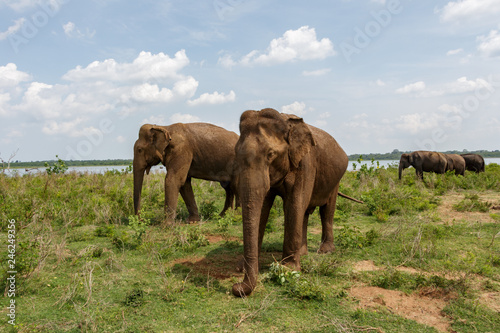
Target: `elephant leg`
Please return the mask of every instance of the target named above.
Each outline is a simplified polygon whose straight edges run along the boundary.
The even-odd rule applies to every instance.
[[[303,242],[303,230],[304,218],[306,213],[306,209],[303,209],[302,199],[301,195],[297,195],[298,198],[284,200],[285,227],[283,249],[283,257],[282,262],[296,270],[300,270],[300,259],[301,249]]]
[[[267,224],[271,208],[272,208],[276,195],[276,194],[270,192],[265,198],[261,213],[261,216],[259,224],[258,243],[258,255],[260,258],[260,254],[266,225]],[[244,257],[237,263],[237,271],[242,272],[244,267]]]
[[[223,209],[219,215],[221,216],[221,217],[225,215],[226,211],[230,208],[233,208],[234,191],[233,190],[230,182],[220,182],[221,186],[224,188],[226,195],[225,201]]]
[[[302,242],[300,250],[300,255],[307,255],[308,253],[307,240],[307,231],[309,216],[313,213],[315,208],[314,208],[307,210],[304,216],[304,218],[302,230]]]
[[[196,222],[200,221],[200,218],[197,205],[195,199],[194,193],[192,187],[191,181],[191,177],[187,177],[185,184],[180,187],[180,193],[185,203],[189,213],[188,222]]]
[[[320,216],[322,224],[322,233],[321,244],[318,253],[329,253],[335,251],[333,232],[333,223],[334,215],[336,207],[336,203],[339,187],[337,184],[328,201],[325,205],[320,207]]]
[[[165,209],[166,219],[168,223],[174,222],[175,220],[178,200],[178,196],[181,189],[185,183],[188,177],[190,162],[185,158],[183,159],[179,159],[170,165],[166,166],[167,170],[167,174],[165,178]],[[193,196],[193,202],[194,200],[194,194]]]

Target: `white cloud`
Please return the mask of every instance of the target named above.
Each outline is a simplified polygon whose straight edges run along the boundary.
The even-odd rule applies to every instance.
[[[93,38],[96,32],[95,30],[93,31],[89,31],[88,29],[84,32],[77,28],[75,24],[73,22],[69,21],[69,22],[63,25],[63,29],[66,36],[70,38],[89,38],[87,39]]]
[[[417,113],[412,114],[408,114],[400,116],[397,125],[396,123],[396,128],[402,130],[411,134],[416,134],[423,131],[435,128],[439,125],[439,117],[435,114]]]
[[[141,125],[146,124],[150,124],[163,125],[167,124],[167,122],[164,117],[163,115],[154,116],[154,115],[144,119],[143,120],[141,123]]]
[[[375,82],[375,83],[377,86],[382,87],[386,85],[386,83],[379,79]]]
[[[210,104],[212,105],[217,104],[221,104],[229,102],[234,102],[236,98],[236,94],[232,89],[227,95],[223,93],[215,92],[211,94],[207,93],[202,94],[200,97],[194,100],[191,100],[187,101],[188,105],[195,106],[205,104]]]
[[[0,66],[0,89],[5,88],[11,88],[17,85],[21,82],[30,81],[32,76],[24,72],[18,70],[16,65],[13,63],[9,63],[4,66]]]
[[[449,84],[445,85],[444,93],[455,94],[466,93],[475,91],[478,89],[485,88],[489,90],[493,89],[490,83],[483,79],[479,78],[475,80],[469,80],[464,76]]]
[[[116,139],[116,141],[119,143],[124,143],[126,142],[126,138],[125,137],[120,135],[121,136],[117,136]]]
[[[301,102],[296,101],[291,104],[283,106],[282,105],[281,111],[282,113],[293,114],[298,116],[302,116],[309,112],[313,110],[312,108],[306,108],[306,104],[303,102]]]
[[[195,94],[199,83],[194,77],[185,75],[180,71],[190,62],[182,49],[172,58],[162,53],[154,54],[142,52],[131,62],[118,62],[113,59],[94,62],[85,67],[76,67],[68,72],[62,77],[70,82],[63,84],[51,84],[33,81],[31,75],[18,70],[15,64],[0,65],[0,116],[23,113],[34,121],[38,122],[43,133],[49,135],[63,135],[76,137],[95,132],[91,125],[96,119],[112,111],[125,114],[144,109],[145,106],[178,102],[188,102],[193,105],[205,103],[221,103],[235,100],[234,90],[227,94],[214,93],[201,95],[196,101],[189,101]]]
[[[405,94],[415,92],[420,92],[424,90],[425,90],[426,86],[424,82],[423,81],[420,81],[413,83],[405,86],[396,90],[397,93],[401,94]]]
[[[12,9],[19,12],[36,6],[40,4],[42,0],[4,0],[1,2],[7,6]],[[57,1],[51,0],[51,2],[55,2]]]
[[[189,60],[184,49],[177,52],[173,59],[161,52],[157,54],[153,54],[149,52],[142,51],[136,59],[131,63],[118,63],[113,59],[109,59],[102,61],[94,61],[85,68],[78,66],[64,75],[63,79],[76,82],[101,80],[108,81],[129,81],[133,80],[142,81],[167,79],[181,79],[184,77],[177,73],[189,64]]]
[[[265,53],[255,50],[242,57],[239,61],[234,61],[231,56],[225,55],[219,58],[219,64],[227,67],[231,67],[238,63],[242,65],[252,65],[256,64],[263,65],[270,65],[295,61],[300,60],[320,60],[336,54],[334,50],[333,44],[327,37],[318,41],[315,29],[307,26],[303,26],[296,30],[289,30],[284,33],[283,36],[272,40]]]
[[[479,22],[483,22],[489,19],[493,19],[496,21],[500,12],[500,1],[496,0],[461,0],[457,1],[450,1],[441,9],[435,11],[440,13],[440,17],[443,22],[453,22],[458,23],[472,21]]]
[[[19,19],[14,21],[14,25],[10,26],[5,32],[0,32],[0,41],[3,40],[7,39],[10,35],[17,33],[21,28],[26,20],[25,18],[21,18]]]
[[[304,71],[303,70],[302,75],[307,76],[321,76],[325,75],[331,71],[331,69],[329,68],[323,68],[325,69],[321,69],[312,71]]]
[[[456,55],[463,52],[464,50],[461,48],[458,49],[450,50],[445,54],[448,56]]]
[[[159,89],[158,85],[154,85],[147,83],[137,86],[133,87],[131,93],[131,98],[138,102],[145,103],[169,102],[174,96],[171,90],[165,88]]]
[[[71,137],[77,137],[82,136],[86,133],[92,133],[98,130],[92,127],[83,130],[79,130],[77,126],[84,122],[83,121],[84,119],[80,117],[77,118],[69,121],[61,121],[59,122],[54,120],[50,120],[45,123],[42,128],[42,132],[45,134],[50,135],[65,134]]]
[[[176,94],[183,97],[190,98],[194,95],[198,87],[199,83],[198,81],[193,78],[193,77],[190,76],[185,79],[180,80],[175,83],[173,90]]]
[[[199,122],[200,120],[200,118],[199,117],[188,114],[186,114],[174,113],[170,118],[171,123],[179,123],[177,122],[186,123]]]
[[[500,56],[500,33],[496,30],[491,30],[488,36],[480,36],[476,39],[480,42],[478,49],[483,55],[490,57],[495,57]]]

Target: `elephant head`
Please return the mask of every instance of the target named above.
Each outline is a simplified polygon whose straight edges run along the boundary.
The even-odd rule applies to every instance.
[[[171,140],[171,137],[168,131],[164,127],[146,124],[139,129],[139,137],[134,145],[133,173],[134,181],[134,211],[137,215],[140,208],[140,203],[144,172],[149,174],[151,167],[164,161],[166,150]]]
[[[402,171],[407,168],[413,165],[413,156],[410,154],[403,153],[400,159],[399,166],[399,179],[401,179],[402,175]]]
[[[240,137],[235,148],[236,155],[235,160],[234,178],[242,209],[244,245],[244,266],[245,276],[242,283],[238,283],[233,286],[233,295],[238,296],[245,296],[250,294],[256,286],[258,272],[259,240],[259,233],[263,233],[264,226],[261,222],[267,222],[267,217],[261,218],[261,211],[271,188],[284,182],[289,171],[301,167],[300,162],[315,144],[311,131],[301,118],[291,115],[284,115],[273,109],[264,109],[260,111],[245,111],[242,115],[240,121]]]

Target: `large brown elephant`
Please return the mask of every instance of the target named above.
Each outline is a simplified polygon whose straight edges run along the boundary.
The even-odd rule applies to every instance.
[[[465,174],[466,164],[465,159],[461,156],[457,154],[443,154],[446,156],[447,162],[447,166],[446,171],[455,171],[455,174],[464,176]]]
[[[255,289],[259,268],[259,255],[265,228],[274,199],[278,195],[283,198],[285,228],[283,248],[283,262],[298,270],[300,269],[300,256],[307,253],[307,227],[309,215],[319,206],[322,225],[322,236],[319,252],[329,252],[334,250],[333,235],[333,220],[339,183],[347,168],[349,158],[333,137],[321,130],[305,123],[302,118],[293,115],[281,114],[272,108],[259,111],[248,110],[243,113],[240,120],[240,137],[235,148],[236,152],[234,178],[242,209],[243,221],[244,255],[244,267],[245,276],[243,282],[234,285],[232,291],[235,296],[247,296]]]
[[[415,151],[409,154],[402,154],[399,164],[399,180],[402,176],[402,171],[406,168],[412,166],[416,169],[416,174],[419,179],[423,179],[423,172],[432,172],[442,174],[446,172],[447,164],[447,159],[445,154],[437,152],[429,151]]]
[[[464,158],[466,165],[466,170],[475,172],[477,173],[486,171],[485,170],[485,163],[484,159],[481,155],[469,153],[467,154],[463,154],[459,155]]]
[[[179,192],[183,198],[189,212],[188,222],[200,221],[200,219],[191,183],[191,178],[196,178],[220,182],[226,192],[226,199],[222,214],[233,205],[234,192],[230,183],[235,153],[234,148],[238,138],[237,134],[211,124],[203,123],[177,123],[167,126],[160,126],[148,124],[143,125],[139,131],[139,137],[134,146],[133,174],[134,178],[134,206],[135,214],[139,213],[144,171],[148,174],[152,166],[163,163],[167,171],[165,179],[165,212],[168,223],[175,219]]]

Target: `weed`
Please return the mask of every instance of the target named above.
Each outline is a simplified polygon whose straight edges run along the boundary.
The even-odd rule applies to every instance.
[[[466,194],[464,199],[459,202],[458,203],[453,205],[453,209],[463,212],[466,211],[471,212],[475,211],[480,212],[488,212],[492,204],[488,202],[482,201],[480,200],[478,195],[476,194]]]
[[[134,307],[138,307],[143,305],[144,303],[144,291],[141,289],[136,288],[130,291],[126,294],[124,304],[127,306]]]
[[[287,267],[277,262],[271,264],[269,272],[267,275],[266,279],[278,285],[286,287],[286,293],[295,298],[313,300],[324,300],[325,295],[319,284],[303,276],[300,272],[294,271]]]
[[[59,158],[57,154],[56,157],[58,159],[56,162],[55,161],[51,167],[48,162],[45,162],[46,172],[48,175],[57,174],[62,174],[66,172],[68,168],[64,161]]]

